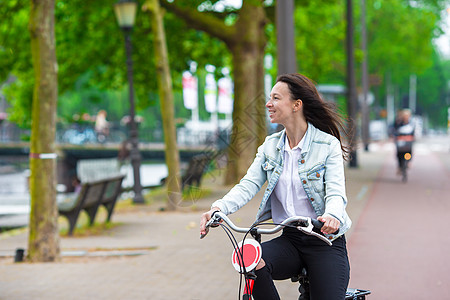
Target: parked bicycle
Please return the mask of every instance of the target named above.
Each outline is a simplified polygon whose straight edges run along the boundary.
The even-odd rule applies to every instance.
[[[320,221],[307,217],[297,216],[288,218],[280,224],[268,223],[259,223],[247,228],[238,227],[222,212],[216,211],[206,225],[206,233],[199,236],[202,240],[208,233],[210,227],[216,227],[221,226],[228,236],[233,246],[232,261],[233,266],[241,275],[238,299],[241,299],[241,294],[243,290],[242,300],[252,300],[253,283],[256,278],[255,269],[262,257],[261,238],[261,234],[274,234],[286,227],[295,228],[306,234],[314,236],[330,246],[333,243],[320,233],[320,228],[324,225]],[[300,282],[299,292],[300,292],[299,300],[305,300],[309,299],[309,286],[307,270],[303,269],[299,275],[292,278],[291,280]],[[346,299],[363,300],[371,292],[367,290],[353,289],[347,289]],[[238,243],[232,231],[245,234],[243,240]],[[267,225],[271,225],[276,227],[269,229],[260,227]],[[244,287],[242,290],[242,278],[244,278]],[[247,237],[250,233],[253,239]]]

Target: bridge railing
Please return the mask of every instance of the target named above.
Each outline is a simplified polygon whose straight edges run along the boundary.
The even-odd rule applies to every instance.
[[[71,124],[58,124],[56,132],[56,142],[60,144],[85,145],[90,144],[101,144],[105,143],[120,144],[128,138],[128,127],[111,122],[111,126],[107,135],[100,134],[95,131],[93,124],[81,124],[77,123]],[[225,130],[219,132],[203,131],[195,131],[182,127],[177,129],[177,143],[181,146],[209,146],[214,145],[219,148],[225,148],[229,139],[229,132]],[[0,124],[0,143],[15,143],[29,140],[31,132],[29,129],[23,129],[12,123],[5,121]],[[163,133],[161,129],[148,129],[142,128],[139,132],[139,143],[163,143]]]

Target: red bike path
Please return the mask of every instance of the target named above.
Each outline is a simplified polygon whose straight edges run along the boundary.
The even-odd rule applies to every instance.
[[[367,299],[450,299],[450,261],[449,257],[450,239],[448,232],[450,216],[450,173],[434,152],[414,154],[408,174],[408,183],[401,183],[400,176],[396,176],[396,161],[390,158],[385,161],[371,192],[367,203],[358,220],[348,241],[348,245],[351,268],[350,286],[373,291]]]

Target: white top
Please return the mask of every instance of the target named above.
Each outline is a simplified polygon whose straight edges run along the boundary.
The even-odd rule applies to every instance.
[[[301,152],[304,142],[304,136],[302,139],[294,148],[290,148],[287,135],[285,139],[284,156],[284,167],[276,186],[273,191],[271,207],[272,209],[272,218],[275,223],[280,223],[289,217],[294,216],[304,216],[314,218],[318,218],[306,194],[300,181],[300,177],[297,169],[301,159]]]

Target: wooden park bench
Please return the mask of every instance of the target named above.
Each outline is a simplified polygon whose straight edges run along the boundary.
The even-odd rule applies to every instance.
[[[198,188],[201,184],[201,180],[209,165],[212,159],[210,155],[206,154],[199,154],[194,156],[190,159],[187,167],[184,171],[181,179],[182,181],[182,191],[187,186],[191,187],[195,184]],[[160,186],[165,185],[168,177],[164,177],[166,178],[161,179]]]
[[[195,184],[198,188],[201,184],[201,180],[211,161],[211,155],[205,154],[199,154],[192,157],[189,162],[188,166],[182,177],[182,191],[187,186],[191,187]]]
[[[78,218],[82,210],[87,212],[89,219],[89,225],[92,226],[99,207],[103,205],[106,209],[108,214],[106,222],[110,221],[116,202],[122,191],[122,185],[125,175],[120,173],[118,159],[90,159],[79,161],[77,165],[77,176],[81,182],[81,190],[77,193],[73,193],[70,195],[60,195],[58,202],[58,207],[59,213],[67,218],[69,222],[69,235],[72,235]]]
[[[80,192],[72,197],[64,197],[62,201],[58,201],[58,210],[60,215],[64,216],[68,219],[69,225],[68,235],[72,235],[81,211],[85,210],[89,218],[89,226],[93,226],[99,206],[104,206],[107,211],[106,223],[110,221],[117,200],[120,195],[122,182],[125,176],[123,175],[117,175],[117,176],[90,182],[82,184]]]

